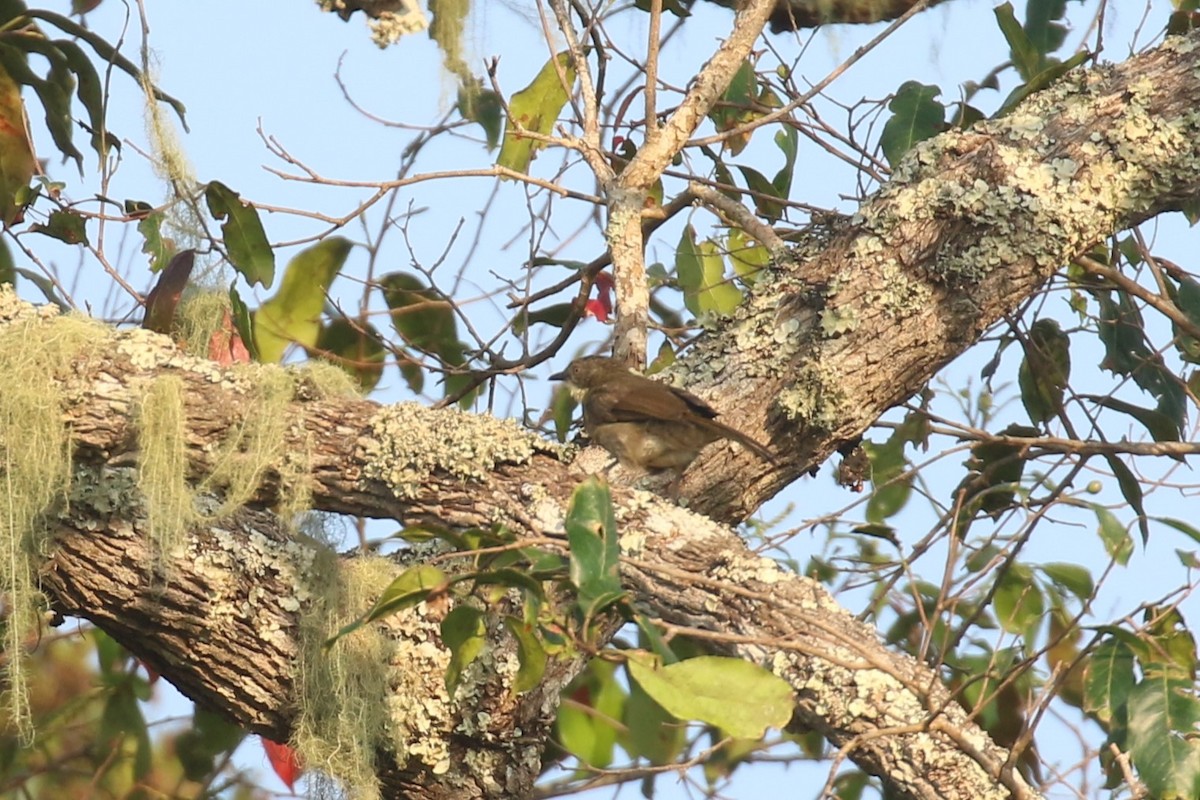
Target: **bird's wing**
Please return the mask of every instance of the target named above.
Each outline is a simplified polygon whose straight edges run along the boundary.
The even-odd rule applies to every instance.
[[[660,384],[671,391],[631,392],[628,384],[615,386],[602,386],[591,389],[585,406],[589,412],[589,421],[594,424],[617,422],[645,422],[647,418],[671,421],[681,420],[691,412],[710,419],[716,416],[716,412],[700,399],[688,393]]]

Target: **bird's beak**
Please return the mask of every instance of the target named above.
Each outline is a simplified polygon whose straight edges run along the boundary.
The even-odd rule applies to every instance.
[[[567,379],[567,372],[568,371],[564,370],[553,375],[549,376],[551,380],[559,380],[559,381]]]

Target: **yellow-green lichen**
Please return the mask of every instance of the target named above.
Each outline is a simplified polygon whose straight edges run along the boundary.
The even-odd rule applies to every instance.
[[[69,436],[61,418],[63,393],[59,382],[72,362],[105,338],[106,328],[76,315],[58,316],[56,312],[22,305],[8,286],[0,289],[0,320],[10,321],[0,329],[0,371],[7,383],[0,393],[0,473],[5,477],[0,499],[0,591],[8,611],[4,627],[5,674],[8,706],[6,716],[25,741],[32,737],[26,684],[24,651],[27,637],[37,631],[45,604],[37,584],[36,570],[48,547],[49,531],[43,516],[65,505],[70,485],[71,465]]]
[[[394,647],[377,625],[368,625],[338,639],[329,649],[323,646],[328,637],[363,613],[396,574],[396,565],[387,559],[370,557],[341,561],[331,552],[325,552],[313,566],[309,589],[315,593],[310,611],[301,617],[301,650],[296,681],[300,696],[299,709],[292,740],[307,767],[336,777],[347,787],[349,796],[371,800],[380,797],[375,754],[389,739],[389,706],[384,700],[391,692],[388,664]],[[396,752],[397,763],[404,764],[405,752]]]
[[[410,402],[382,408],[372,422],[372,437],[365,445],[365,477],[386,482],[398,497],[413,497],[435,472],[442,472],[462,480],[483,480],[498,463],[524,463],[539,449],[550,451],[553,447],[521,429],[515,421],[482,415],[468,415],[449,409],[434,410]]]
[[[846,392],[839,382],[843,379],[835,370],[823,368],[819,362],[815,360],[807,363],[797,372],[794,382],[778,396],[778,405],[790,418],[822,430],[831,430],[845,415],[842,407],[846,401]]]
[[[192,491],[187,481],[187,448],[183,399],[184,383],[178,375],[166,374],[152,380],[143,393],[135,415],[140,449],[138,480],[144,499],[147,532],[156,547],[156,559],[161,563],[182,539],[184,532],[198,517]]]

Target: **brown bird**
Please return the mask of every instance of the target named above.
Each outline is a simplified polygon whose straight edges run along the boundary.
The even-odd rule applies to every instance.
[[[551,379],[567,381],[575,398],[582,404],[584,428],[590,439],[610,452],[625,467],[646,471],[683,470],[705,446],[721,438],[733,439],[772,464],[778,459],[765,447],[750,437],[716,420],[717,412],[701,399],[685,391],[631,372],[615,359],[600,356],[578,358]]]

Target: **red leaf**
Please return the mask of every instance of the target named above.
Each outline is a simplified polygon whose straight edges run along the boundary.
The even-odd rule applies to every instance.
[[[613,311],[613,299],[614,281],[610,272],[599,272],[594,279],[593,286],[596,292],[596,297],[585,304],[585,314],[595,317],[598,321],[607,322]]]
[[[277,743],[266,738],[260,737],[263,746],[271,766],[290,791],[294,791],[294,782],[303,773],[298,754],[289,745]]]
[[[250,363],[251,359],[249,352],[233,324],[230,312],[226,309],[220,328],[215,331],[210,338],[208,345],[208,354],[210,359],[223,366],[228,366],[235,363]]]

